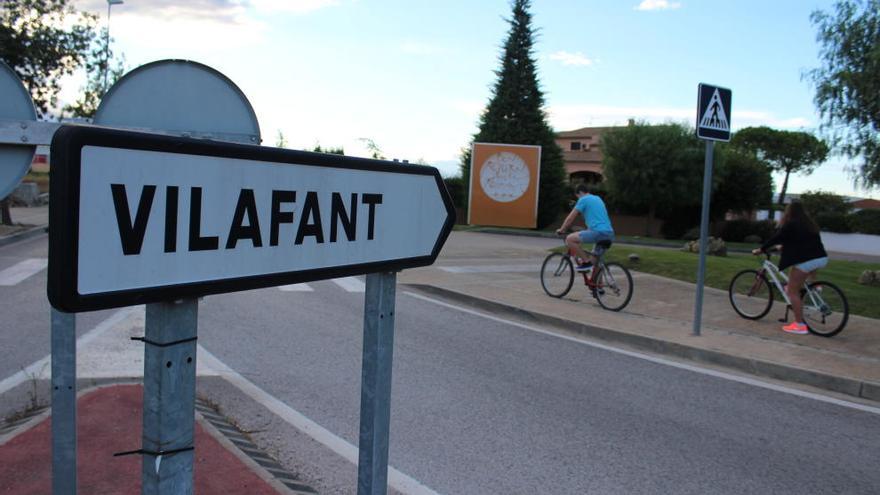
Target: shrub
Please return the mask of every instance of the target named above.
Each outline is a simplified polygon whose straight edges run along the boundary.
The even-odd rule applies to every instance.
[[[464,179],[460,177],[452,177],[448,178],[444,178],[444,182],[453,202],[454,206],[460,208],[464,207],[465,201],[465,197],[464,197],[466,190],[465,188]]]
[[[682,239],[687,241],[691,241],[696,240],[700,238],[701,230],[698,226],[690,229],[685,232],[681,238]]]
[[[847,218],[847,222],[852,231],[865,234],[880,235],[880,210],[861,210],[851,214]]]
[[[701,206],[693,206],[673,208],[659,212],[658,216],[664,220],[661,230],[661,234],[668,239],[682,239],[684,235],[691,230],[696,229],[696,235],[693,239],[699,238],[699,227],[701,215]]]
[[[759,244],[763,242],[763,240],[760,235],[751,234],[744,237],[743,242],[751,244]]]
[[[852,230],[847,221],[847,217],[845,214],[837,212],[824,212],[815,216],[814,218],[820,229],[823,231],[839,233],[850,233]]]
[[[756,221],[743,219],[727,221],[722,228],[721,237],[729,242],[753,242],[751,241],[746,241],[746,237],[754,236],[759,238],[758,242],[761,242],[769,238],[773,233],[775,229],[774,223],[768,220]]]

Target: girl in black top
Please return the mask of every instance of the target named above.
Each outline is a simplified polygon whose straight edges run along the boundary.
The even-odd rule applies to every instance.
[[[794,322],[783,327],[785,332],[800,334],[807,334],[807,328],[803,318],[802,303],[800,292],[807,278],[814,278],[817,270],[827,265],[828,258],[820,237],[818,226],[808,215],[800,202],[792,202],[787,207],[776,232],[760,248],[753,250],[753,254],[761,254],[773,246],[782,244],[782,251],[779,267],[781,271],[792,265],[786,289],[795,318]]]

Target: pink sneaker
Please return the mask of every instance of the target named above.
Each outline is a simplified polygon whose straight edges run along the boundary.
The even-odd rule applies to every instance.
[[[782,330],[788,333],[799,334],[807,334],[808,332],[807,326],[803,323],[797,322],[793,322],[789,324],[782,327]]]

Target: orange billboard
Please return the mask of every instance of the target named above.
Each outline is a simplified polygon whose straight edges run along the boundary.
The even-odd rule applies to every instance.
[[[481,225],[535,228],[537,219],[538,193],[540,167],[541,147],[532,145],[495,144],[489,143],[474,143],[471,156],[468,221],[469,224]]]

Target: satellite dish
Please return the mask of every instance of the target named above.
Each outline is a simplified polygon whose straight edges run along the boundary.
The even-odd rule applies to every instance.
[[[160,131],[182,136],[259,145],[261,141],[258,121],[250,103],[242,91],[229,79],[221,73],[203,64],[185,60],[162,60],[143,65],[133,70],[116,82],[102,100],[93,119],[94,123],[101,126],[130,128],[148,131]]]
[[[0,119],[24,121],[36,121],[36,112],[31,97],[16,74],[7,64],[0,60],[0,96]],[[18,145],[0,144],[0,199],[5,198],[16,188],[30,167],[36,150],[36,146],[30,145]]]

